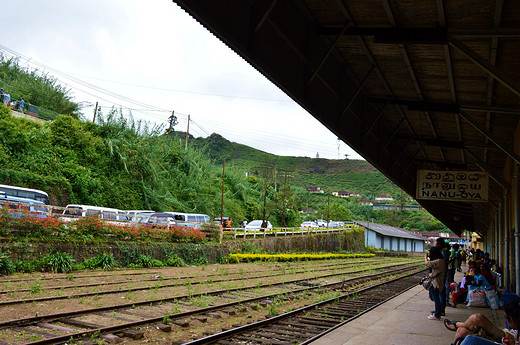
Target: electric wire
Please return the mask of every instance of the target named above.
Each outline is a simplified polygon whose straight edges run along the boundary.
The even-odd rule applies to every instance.
[[[143,103],[97,86],[45,65],[37,62],[15,51],[0,44],[0,50],[18,58],[23,58],[29,64],[51,71],[68,80],[70,83],[64,82],[70,88],[112,104],[112,106],[105,105],[101,105],[102,108],[113,108],[114,105],[120,108],[146,115],[161,121],[162,123],[166,123],[166,118],[154,113],[170,113],[170,110]],[[335,155],[337,151],[330,148],[330,144],[322,142],[301,140],[300,138],[293,137],[284,133],[281,140],[280,135],[266,132],[260,132],[253,128],[238,128],[228,124],[224,125],[220,122],[204,119],[205,123],[209,123],[213,127],[228,133],[232,133],[234,137],[238,137],[247,140],[256,139],[273,144],[288,146],[291,140],[296,148],[310,150]],[[116,103],[111,100],[88,91],[78,86],[71,86],[70,81],[87,89],[93,90],[99,93],[124,102],[139,106],[140,108],[133,108],[120,103]],[[199,124],[191,119],[192,123],[208,136],[211,134]],[[175,112],[175,115],[182,117],[180,123],[187,121],[187,114]],[[274,100],[255,98],[256,100],[283,101],[281,100]],[[222,96],[224,95],[208,94],[208,96]],[[249,99],[248,97],[236,97],[234,98]],[[131,84],[140,87],[147,87],[141,85]],[[178,91],[176,90],[167,90],[170,91]]]

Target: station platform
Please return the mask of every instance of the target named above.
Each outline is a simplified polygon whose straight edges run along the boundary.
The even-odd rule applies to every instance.
[[[312,342],[311,345],[337,345],[346,344],[350,345],[371,344],[395,344],[401,345],[410,344],[433,345],[449,345],[455,340],[455,332],[446,329],[442,320],[446,318],[450,320],[463,321],[472,314],[479,313],[483,314],[502,330],[505,326],[504,310],[493,310],[489,308],[466,307],[463,303],[456,308],[446,307],[446,316],[441,317],[441,321],[427,319],[434,307],[434,303],[429,299],[428,292],[422,286],[417,285],[404,293],[375,308],[367,313],[339,328]],[[463,274],[457,272],[455,280],[460,282]]]

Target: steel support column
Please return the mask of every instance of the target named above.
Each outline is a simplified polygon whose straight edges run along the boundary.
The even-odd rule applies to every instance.
[[[503,262],[502,252],[501,248],[502,244],[502,231],[503,211],[503,205],[501,201],[499,204],[497,215],[497,234],[498,240],[497,245],[498,245],[497,249],[498,253],[498,259],[497,257],[498,266],[503,268],[504,267]]]
[[[510,290],[510,256],[509,243],[510,245],[509,230],[510,226],[509,221],[510,221],[509,216],[509,194],[506,189],[504,192],[504,232],[505,230],[504,239],[504,247],[505,245],[504,252],[505,252],[504,259],[505,259],[504,266],[504,280],[505,288]]]
[[[515,293],[520,294],[520,175],[520,166],[515,164],[514,176],[513,174],[514,182],[514,191],[513,195],[514,201],[515,232],[514,239],[515,237],[515,254],[514,252],[515,260],[515,275],[514,279],[516,283],[516,288]]]

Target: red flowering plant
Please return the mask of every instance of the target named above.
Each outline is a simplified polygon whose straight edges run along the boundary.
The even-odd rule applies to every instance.
[[[46,215],[39,212],[31,212],[25,208],[16,208],[0,207],[0,234],[2,235],[30,237],[37,238],[37,237],[46,238],[51,235],[61,233],[65,230],[65,224],[55,217]]]
[[[34,213],[24,209],[13,210],[6,207],[0,207],[0,235],[19,236],[23,237],[52,239],[54,235],[60,235],[60,240],[78,239],[83,240],[125,240],[149,242],[154,241],[183,242],[196,243],[204,241],[206,235],[197,229],[178,226],[154,226],[146,224],[116,223],[110,223],[93,216],[75,219],[68,222],[64,222],[55,217],[39,213]]]

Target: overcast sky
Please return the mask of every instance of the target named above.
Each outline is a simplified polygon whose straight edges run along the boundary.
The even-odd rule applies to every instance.
[[[245,144],[276,155],[315,157],[318,152],[321,158],[344,159],[346,153],[350,159],[363,159],[343,142],[338,146],[337,137],[333,134],[241,58],[222,43],[170,0],[100,0],[82,1],[60,0],[16,0],[2,3],[2,30],[0,48],[5,57],[19,56],[21,65],[37,68],[54,76],[70,89],[75,101],[88,105],[83,110],[85,118],[92,119],[93,105],[97,100],[106,113],[113,105],[122,106],[126,115],[131,108],[134,118],[165,125],[173,109],[180,122],[174,129],[186,131],[188,113],[193,121],[190,125],[190,133],[196,136],[206,136],[215,131],[231,141]]]

